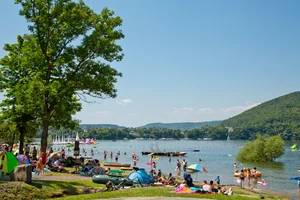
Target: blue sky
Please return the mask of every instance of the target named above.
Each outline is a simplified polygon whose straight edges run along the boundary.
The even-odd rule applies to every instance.
[[[126,37],[120,43],[123,47],[125,56],[123,61],[112,66],[124,74],[116,85],[119,96],[115,99],[97,100],[96,104],[83,104],[83,110],[75,116],[84,123],[109,123],[130,126],[138,126],[153,122],[175,122],[221,120],[235,115],[258,104],[276,97],[299,90],[300,84],[300,56],[300,15],[299,11],[300,1],[237,1],[210,1],[190,0],[186,1],[172,0],[153,0],[149,1],[133,0],[84,0],[98,13],[106,6],[124,19],[122,29]],[[14,43],[17,35],[27,32],[26,21],[18,15],[19,7],[13,4],[12,0],[3,0],[0,4],[0,47],[5,43]],[[0,48],[0,58],[6,53]]]

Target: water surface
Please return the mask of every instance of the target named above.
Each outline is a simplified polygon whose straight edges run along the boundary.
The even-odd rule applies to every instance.
[[[297,181],[290,180],[290,177],[295,176],[300,176],[298,169],[300,166],[300,151],[292,152],[289,149],[292,144],[291,142],[285,143],[285,154],[275,162],[271,163],[262,163],[258,164],[252,163],[243,163],[237,162],[235,157],[239,150],[244,145],[245,141],[205,141],[183,140],[173,140],[169,141],[161,140],[121,140],[116,142],[110,141],[98,141],[97,145],[80,145],[80,148],[93,149],[99,151],[94,157],[103,161],[103,150],[112,151],[114,155],[120,150],[119,162],[128,163],[132,164],[131,155],[134,151],[139,157],[138,166],[150,170],[149,166],[145,164],[149,161],[149,156],[140,154],[143,151],[150,150],[151,147],[156,146],[161,150],[170,151],[184,151],[189,153],[183,158],[173,157],[170,164],[167,157],[159,157],[157,164],[157,169],[161,169],[164,174],[171,173],[176,174],[175,168],[176,166],[176,159],[185,159],[188,161],[188,165],[199,163],[207,169],[209,173],[200,172],[192,174],[193,179],[199,181],[208,180],[206,181],[214,180],[218,174],[221,179],[221,184],[237,184],[236,180],[233,176],[233,166],[236,161],[238,168],[251,168],[256,167],[263,175],[262,177],[268,182],[268,186],[255,186],[260,188],[288,193],[289,194],[298,194],[298,190]],[[201,152],[191,152],[192,149],[199,149]],[[127,155],[123,155],[124,151],[126,151]],[[110,161],[109,155],[108,157],[107,161]],[[202,162],[199,162],[199,158],[201,158]],[[89,150],[87,156],[89,156],[90,151]],[[227,156],[230,154],[234,156]]]

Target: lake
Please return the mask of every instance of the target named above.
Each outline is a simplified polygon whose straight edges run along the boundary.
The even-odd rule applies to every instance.
[[[200,164],[207,169],[208,173],[201,172],[193,173],[192,176],[193,179],[199,181],[208,180],[206,181],[214,180],[218,174],[221,179],[221,184],[237,184],[236,180],[233,176],[234,167],[233,166],[236,161],[238,168],[250,168],[257,167],[257,170],[263,174],[262,178],[268,182],[267,186],[261,186],[257,185],[258,188],[283,192],[290,194],[298,194],[298,190],[297,181],[290,180],[290,177],[295,176],[300,176],[298,169],[300,166],[300,151],[292,152],[289,149],[293,142],[286,142],[285,147],[286,150],[284,155],[275,162],[271,163],[252,164],[248,163],[246,164],[237,162],[235,157],[238,152],[240,147],[244,145],[245,141],[229,140],[231,141],[206,141],[184,140],[172,140],[168,141],[164,140],[120,140],[115,142],[111,141],[97,141],[97,145],[88,145],[80,144],[80,148],[85,148],[89,150],[93,148],[94,151],[99,151],[99,153],[95,153],[94,159],[103,160],[103,150],[112,151],[114,156],[120,150],[119,162],[124,163],[132,163],[131,156],[133,152],[139,156],[138,167],[143,168],[149,171],[150,167],[146,164],[149,160],[149,156],[140,154],[143,151],[150,150],[151,147],[156,146],[161,150],[172,151],[188,152],[186,156],[179,158],[173,156],[170,164],[167,157],[159,157],[157,164],[157,169],[161,169],[164,174],[170,173],[176,174],[176,160],[180,159],[181,162],[183,158],[187,160],[188,164]],[[192,149],[199,149],[201,152],[191,152]],[[88,152],[87,156],[90,156],[90,150]],[[124,151],[126,151],[127,155],[123,155]],[[107,161],[110,161],[109,154]],[[199,162],[199,158],[201,158],[202,162]],[[234,156],[227,156],[230,154]]]

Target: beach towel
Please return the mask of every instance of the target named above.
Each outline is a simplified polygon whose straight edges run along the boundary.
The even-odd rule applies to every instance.
[[[186,187],[181,187],[177,189],[173,192],[175,193],[179,193],[188,194],[195,193],[195,191],[192,191],[190,188]]]

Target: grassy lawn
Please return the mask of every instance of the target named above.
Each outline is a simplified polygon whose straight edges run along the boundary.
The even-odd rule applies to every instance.
[[[230,196],[215,194],[206,195],[202,194],[175,194],[171,192],[175,190],[174,188],[158,187],[154,187],[134,188],[126,190],[121,190],[109,192],[103,192],[105,185],[100,184],[96,184],[91,181],[54,181],[38,180],[40,181],[35,181],[30,185],[24,183],[18,182],[0,182],[0,199],[17,199],[21,200],[44,199],[53,199],[51,198],[66,200],[100,199],[110,198],[131,197],[183,197],[196,198],[219,199],[219,200],[228,199],[244,200],[251,199],[259,199],[260,195],[250,191],[242,189],[238,187],[232,187],[234,195]],[[262,195],[267,199],[282,199],[275,196],[267,195]]]
[[[162,188],[152,187],[149,187],[145,188],[135,188],[127,190],[121,190],[110,192],[104,192],[92,194],[80,195],[79,195],[60,198],[57,199],[66,200],[70,200],[93,199],[102,199],[109,198],[132,197],[180,197],[199,198],[216,199],[221,200],[225,199],[228,200],[233,199],[240,200],[257,199],[261,196],[252,192],[237,188],[234,188],[234,195],[232,196],[223,195],[215,194],[211,194],[207,195],[203,194],[175,194],[170,192],[174,190],[174,188]],[[265,199],[279,199],[278,198],[270,196],[267,198],[264,195]]]
[[[104,189],[102,185],[96,184],[90,181],[34,181],[31,185],[19,182],[0,182],[0,199],[21,199],[19,200],[44,199],[58,197],[69,195],[75,195],[79,194],[95,192],[99,192]]]

